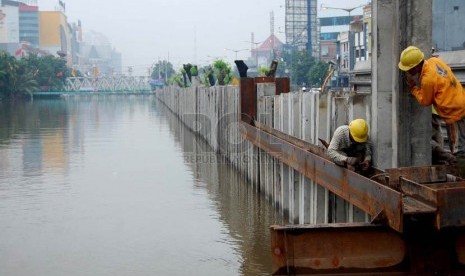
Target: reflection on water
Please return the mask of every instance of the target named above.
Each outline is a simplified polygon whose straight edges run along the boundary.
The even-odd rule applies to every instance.
[[[257,193],[252,186],[247,184],[245,178],[230,166],[227,161],[216,155],[206,143],[180,124],[178,119],[159,102],[159,108],[169,123],[170,129],[174,134],[175,140],[182,146],[184,161],[194,173],[196,181],[195,189],[201,191],[206,190],[214,206],[218,211],[218,219],[226,225],[229,233],[241,255],[241,275],[269,275],[271,271],[270,244],[269,225],[274,224],[280,224],[284,221],[272,207],[270,203]]]
[[[0,106],[0,242],[0,275],[267,275],[271,272],[269,225],[282,221],[269,204],[244,182],[243,178],[223,162],[208,162],[215,159],[211,149],[187,130],[151,96],[95,96],[91,97],[60,99],[41,99],[26,103],[4,104]]]

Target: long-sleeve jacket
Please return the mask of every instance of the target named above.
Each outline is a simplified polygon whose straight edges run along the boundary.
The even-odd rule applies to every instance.
[[[450,124],[462,119],[465,115],[465,92],[461,84],[452,72],[449,66],[438,57],[432,57],[424,61],[423,69],[419,77],[419,84],[416,84],[412,77],[408,77],[407,79],[410,91],[415,97],[420,104],[425,106],[432,105],[434,106],[439,116],[444,119],[446,123]]]
[[[334,134],[328,147],[327,154],[330,160],[334,162],[339,165],[344,165],[348,157],[359,157],[363,160],[369,160],[370,162],[372,157],[371,144],[369,141],[363,143],[351,142],[350,135],[349,126],[344,125],[339,127],[335,130]]]

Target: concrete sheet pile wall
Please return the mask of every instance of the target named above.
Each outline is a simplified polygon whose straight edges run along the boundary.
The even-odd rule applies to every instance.
[[[166,87],[157,91],[157,97],[190,129],[201,137],[218,153],[226,159],[247,178],[255,190],[259,191],[282,212],[291,224],[345,222],[358,222],[368,220],[367,215],[302,175],[293,169],[270,156],[240,137],[239,114],[240,110],[239,87],[232,86],[207,87],[188,88]],[[274,83],[257,84],[257,121],[275,128],[283,132],[314,144],[319,144],[318,137],[328,141],[337,126],[348,123],[356,115],[368,114],[371,101],[368,96],[304,93],[286,93],[276,96],[276,89]]]
[[[235,86],[197,87],[183,88],[169,86],[162,89],[156,90],[157,98],[167,106],[173,113],[177,115],[184,125],[191,130],[196,133],[210,145],[216,153],[227,159],[237,168],[243,171],[247,168],[247,161],[242,153],[247,151],[250,146],[240,137],[239,128],[239,88]]]

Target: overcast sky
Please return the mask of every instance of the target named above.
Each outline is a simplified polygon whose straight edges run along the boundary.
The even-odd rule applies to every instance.
[[[65,0],[66,6],[66,14],[70,23],[81,20],[83,31],[91,30],[104,34],[116,50],[122,53],[124,72],[127,66],[133,66],[135,73],[142,72],[146,73],[148,68],[159,59],[169,60],[177,68],[184,63],[205,64],[211,63],[213,59],[220,57],[231,63],[236,57],[236,50],[238,59],[246,59],[250,54],[252,31],[255,36],[255,42],[263,42],[270,34],[270,13],[274,11],[274,31],[278,38],[284,42],[284,24],[285,0],[235,0],[231,1],[219,0],[145,0],[129,1],[91,0]],[[320,0],[317,4],[336,7],[349,8],[369,2],[368,0]],[[53,10],[57,5],[58,0],[38,0],[39,10]]]

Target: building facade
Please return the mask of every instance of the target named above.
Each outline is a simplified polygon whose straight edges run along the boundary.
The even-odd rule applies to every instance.
[[[20,47],[19,30],[19,6],[4,5],[0,7],[0,49],[6,51],[12,55],[16,53]]]
[[[320,51],[321,55],[320,60],[335,63],[336,70],[330,81],[329,87],[348,88],[350,83],[351,71],[354,67],[356,50],[354,45],[356,40],[355,30],[351,24],[361,21],[362,15],[362,7],[358,7],[351,9],[347,9],[332,7],[323,7],[319,10],[320,40]],[[357,39],[363,39],[363,37],[357,37]],[[358,54],[361,53],[359,48]]]
[[[1,2],[0,13],[0,49],[5,50],[12,55],[19,57],[32,53],[41,54],[45,52],[39,49],[39,39],[40,35],[39,24],[39,10],[37,5],[37,1],[33,0],[14,1],[10,0],[5,0]]]
[[[122,64],[121,54],[114,49],[106,36],[100,33],[92,31],[83,32],[83,39],[80,44],[79,59],[79,63],[77,66],[80,71],[88,76],[98,77],[118,75],[122,73]]]
[[[39,43],[41,48],[53,54],[57,54],[65,58],[68,66],[72,66],[72,31],[69,24],[68,24],[66,15],[61,11],[41,11],[40,14],[40,36]]]
[[[366,5],[363,10],[363,15],[362,19],[358,18],[351,23],[350,30],[354,35],[353,48],[354,46],[354,64],[359,61],[365,61],[371,59],[371,42],[370,44],[371,38],[371,5]]]
[[[40,35],[39,28],[39,10],[37,6],[21,5],[19,7],[19,38],[21,42],[27,43],[31,46],[36,48],[39,47],[39,39]]]

